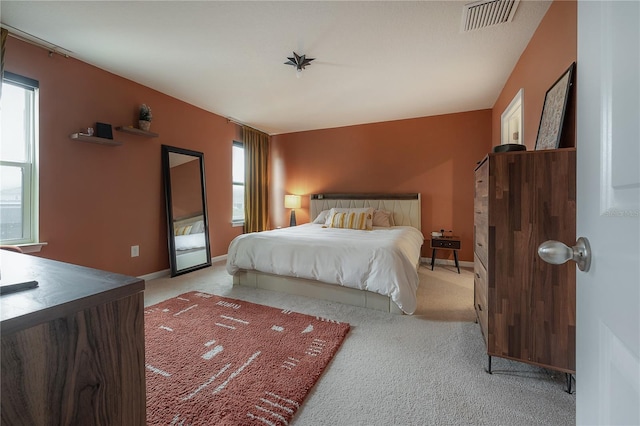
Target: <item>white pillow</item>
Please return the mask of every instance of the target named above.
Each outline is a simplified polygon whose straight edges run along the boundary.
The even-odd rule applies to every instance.
[[[373,226],[373,217],[374,209],[371,207],[367,208],[332,208],[329,212],[329,214],[325,225],[332,227],[332,223],[335,215],[338,213],[365,213],[366,217],[366,222],[365,226],[366,230],[371,230]]]
[[[314,220],[312,223],[315,224],[325,224],[328,218],[330,210],[322,210]]]
[[[204,231],[204,224],[203,220],[200,220],[193,223],[190,234],[203,233]]]

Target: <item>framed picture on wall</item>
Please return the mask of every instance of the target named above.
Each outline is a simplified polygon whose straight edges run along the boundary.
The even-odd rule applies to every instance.
[[[565,113],[569,97],[569,93],[572,82],[575,65],[575,61],[551,87],[546,93],[537,137],[536,141],[535,150],[557,149],[559,146]]]
[[[501,144],[523,144],[523,102],[524,90],[522,87],[517,93],[509,105],[504,111],[501,116]]]

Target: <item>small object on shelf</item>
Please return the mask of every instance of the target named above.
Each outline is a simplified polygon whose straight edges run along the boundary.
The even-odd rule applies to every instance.
[[[152,138],[159,137],[158,133],[151,132],[136,128],[132,126],[120,126],[115,128],[117,129],[115,130],[122,132],[132,134],[139,136],[148,137]]]
[[[145,104],[141,104],[139,112],[139,128],[144,131],[149,131],[152,119],[152,115],[151,108]]]
[[[96,125],[96,136],[100,138],[113,139],[112,128],[111,124],[97,122]]]
[[[493,151],[494,153],[505,152],[522,151],[526,151],[526,145],[510,143],[511,144],[503,144],[493,147]]]
[[[89,136],[88,134],[80,133],[73,133],[69,135],[70,139],[99,144],[113,146],[119,146],[123,143],[110,139],[93,136]]]

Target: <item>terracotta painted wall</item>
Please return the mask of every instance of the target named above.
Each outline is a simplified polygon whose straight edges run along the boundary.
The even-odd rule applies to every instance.
[[[501,138],[501,115],[520,89],[524,87],[524,142],[528,150],[534,150],[546,92],[577,58],[577,3],[573,0],[557,0],[553,2],[516,65],[494,105],[492,119],[492,145],[499,145]],[[561,147],[575,147],[575,93],[578,86],[574,86],[569,107],[565,116],[566,127],[561,140]]]
[[[40,81],[40,240],[48,243],[38,255],[44,257],[135,276],[163,270],[169,268],[166,221],[161,168],[161,145],[165,144],[204,152],[212,256],[226,254],[229,242],[243,229],[231,227],[231,156],[232,140],[239,137],[238,126],[228,123],[226,119],[77,60],[56,55],[49,57],[47,51],[9,37],[5,59],[6,70]],[[123,146],[113,147],[70,140],[68,135],[101,121],[114,126],[136,124],[138,106],[143,103],[150,105],[154,116],[151,130],[160,134],[158,138],[150,139],[114,131],[114,137],[123,142]],[[130,258],[131,245],[140,245],[140,257]]]
[[[225,255],[229,242],[243,230],[231,226],[231,141],[241,139],[239,129],[224,118],[79,61],[55,55],[49,57],[46,51],[9,37],[6,58],[6,70],[40,81],[40,237],[50,244],[42,249],[40,256],[131,275],[142,275],[168,268],[165,213],[159,145],[166,144],[204,152],[212,255]],[[307,194],[317,192],[422,192],[423,233],[442,228],[452,229],[462,237],[461,260],[472,261],[473,236],[473,171],[475,164],[495,145],[500,144],[500,115],[520,88],[525,87],[524,141],[530,150],[534,148],[544,95],[550,86],[576,58],[577,16],[576,1],[554,1],[513,71],[492,109],[472,112],[281,135],[272,137],[271,222],[273,226],[287,226],[289,214],[283,207],[284,193]],[[160,138],[148,139],[113,131],[115,136],[124,146],[110,147],[69,140],[68,135],[99,121],[117,125],[135,124],[137,108],[142,102],[151,105],[154,116],[152,130],[160,134]],[[570,125],[564,145],[575,146],[575,111],[569,110]],[[307,197],[297,215],[299,224],[309,221]],[[130,245],[140,245],[140,257],[130,258]]]
[[[577,57],[577,8],[575,0],[557,0],[551,6],[519,60],[492,109],[465,113],[290,134],[274,136],[272,147],[272,167],[271,222],[273,226],[286,226],[289,212],[283,208],[284,193],[307,194],[318,192],[405,192],[414,191],[422,193],[423,232],[427,237],[432,229],[452,229],[462,237],[461,260],[473,261],[473,166],[495,145],[500,144],[501,115],[520,88],[524,88],[524,142],[530,151],[534,149],[545,93]],[[562,146],[575,146],[575,90],[574,86],[562,142]],[[300,211],[296,212],[299,224],[309,221],[307,197]],[[431,255],[423,246],[423,255]]]
[[[289,211],[284,209],[284,194],[303,194],[302,208],[296,212],[298,224],[309,222],[309,195],[313,193],[330,192],[420,192],[422,199],[422,228],[424,236],[429,236],[432,230],[451,229],[462,238],[461,260],[473,261],[473,225],[474,169],[477,161],[481,160],[491,148],[491,109],[470,112],[279,135],[272,137],[272,153],[271,226],[288,226]],[[431,256],[427,240],[422,255]]]

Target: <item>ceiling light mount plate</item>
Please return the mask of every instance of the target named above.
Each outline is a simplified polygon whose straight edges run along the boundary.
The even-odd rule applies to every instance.
[[[307,58],[305,54],[299,56],[294,50],[293,57],[287,57],[288,61],[283,64],[290,65],[295,67],[298,74],[308,66],[316,58]]]

